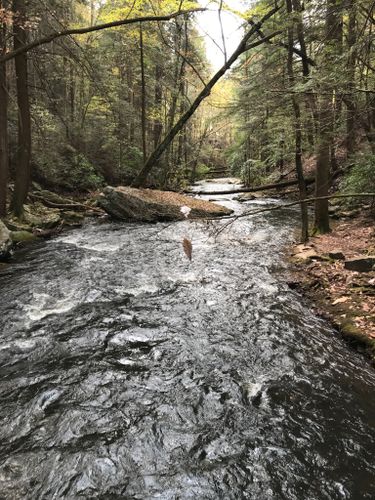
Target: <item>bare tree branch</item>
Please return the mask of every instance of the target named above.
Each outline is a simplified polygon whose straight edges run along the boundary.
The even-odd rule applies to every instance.
[[[237,215],[222,216],[220,220],[225,219],[230,219],[230,220],[214,232],[216,237],[221,233],[228,227],[237,220],[241,218],[267,212],[271,212],[286,208],[303,204],[313,203],[319,200],[327,200],[335,198],[341,198],[366,197],[375,198],[375,192],[369,193],[361,193],[339,194],[334,194],[326,196],[321,197],[307,198],[306,199],[284,204],[271,207],[253,210]],[[216,220],[211,218],[206,218],[206,220]]]
[[[153,22],[168,21],[182,15],[186,15],[192,13],[205,11],[208,9],[202,8],[193,9],[182,11],[178,11],[171,14],[158,16],[157,15],[141,17],[124,19],[112,22],[89,27],[69,29],[64,30],[52,33],[51,34],[24,45],[18,49],[9,52],[0,58],[0,63],[2,63],[12,59],[19,55],[31,50],[42,45],[50,43],[58,38],[70,35],[76,35],[89,33],[126,25],[142,22]]]
[[[224,61],[227,62],[227,54],[225,38],[222,20],[221,13],[222,15],[223,0],[220,0],[220,3],[218,12],[218,16],[220,25],[221,35],[222,40],[224,57]]]

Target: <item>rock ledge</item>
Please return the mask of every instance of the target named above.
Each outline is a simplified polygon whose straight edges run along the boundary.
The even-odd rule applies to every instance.
[[[144,222],[171,221],[184,220],[188,215],[188,218],[218,217],[231,214],[232,210],[222,206],[203,200],[194,198],[174,192],[145,189],[138,189],[124,186],[116,187],[109,186],[104,189],[103,194],[98,201],[99,206],[114,218],[121,220]]]

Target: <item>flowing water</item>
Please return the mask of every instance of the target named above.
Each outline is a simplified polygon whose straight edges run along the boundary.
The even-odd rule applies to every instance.
[[[349,349],[325,322],[313,316],[299,295],[287,288],[278,271],[283,267],[282,252],[297,221],[297,212],[288,208],[237,222],[215,239],[212,231],[222,223],[186,222],[156,225],[95,223],[67,233],[48,242],[40,242],[18,253],[14,263],[0,273],[0,396],[0,499],[257,499],[375,499],[374,451],[375,373],[364,358]],[[191,264],[183,253],[181,242],[185,236],[193,241],[193,259]],[[248,202],[245,206],[227,199],[226,204],[239,211],[276,200]]]

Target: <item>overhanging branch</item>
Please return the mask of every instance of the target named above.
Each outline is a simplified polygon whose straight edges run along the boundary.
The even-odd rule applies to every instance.
[[[195,8],[197,9],[181,10],[171,14],[158,16],[156,15],[141,17],[125,19],[99,25],[81,28],[69,29],[64,30],[51,33],[51,34],[24,45],[18,49],[7,53],[0,58],[0,63],[3,63],[14,58],[19,55],[27,52],[37,47],[50,43],[56,39],[66,36],[84,34],[127,25],[142,22],[155,22],[168,21],[180,16],[186,15],[192,13],[205,11],[208,9],[202,8]]]

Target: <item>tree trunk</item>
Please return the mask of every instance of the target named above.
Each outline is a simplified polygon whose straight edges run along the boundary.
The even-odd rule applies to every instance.
[[[155,103],[155,111],[156,117],[154,122],[153,133],[153,143],[154,149],[156,149],[161,139],[162,130],[163,126],[160,116],[161,112],[162,100],[162,86],[161,82],[162,74],[162,66],[157,61],[155,69],[155,89],[154,93]]]
[[[302,73],[305,80],[307,82],[310,75],[310,66],[308,60],[307,49],[305,39],[303,16],[303,12],[304,8],[300,0],[292,0],[292,5],[296,21],[298,42],[300,46],[301,55]],[[305,105],[307,113],[306,123],[307,139],[311,147],[313,147],[315,143],[316,123],[317,125],[316,105],[314,95],[308,93],[305,98]]]
[[[338,61],[342,56],[343,46],[343,0],[328,0],[327,4],[326,19],[326,37],[329,51],[327,55],[327,67],[334,71],[336,66],[338,71],[342,70],[341,65]],[[331,111],[330,153],[330,168],[332,172],[337,171],[336,148],[335,139],[338,127],[338,124],[342,109],[342,105],[341,98],[338,98],[337,87],[335,84],[332,90]]]
[[[301,238],[302,242],[307,242],[308,238],[308,212],[307,205],[302,202],[307,196],[307,191],[304,177],[302,159],[302,141],[301,118],[300,106],[296,97],[292,94],[291,98],[294,114],[295,147],[295,161],[296,173],[298,181],[299,193],[301,204]],[[295,81],[294,76],[293,62],[294,32],[293,26],[291,23],[288,27],[288,52],[287,67],[290,85],[293,86]],[[293,14],[292,0],[286,0],[287,11],[290,16]]]
[[[94,0],[90,0],[90,26],[94,26],[95,20],[95,4]]]
[[[15,61],[18,114],[18,144],[17,159],[15,171],[15,183],[12,204],[12,210],[17,217],[22,217],[23,213],[23,206],[27,197],[31,176],[30,157],[31,159],[31,132],[30,109],[28,89],[27,53],[25,52],[16,56]],[[13,0],[13,11],[15,15],[14,30],[14,50],[21,48],[27,43],[26,26],[26,9],[24,0]]]
[[[6,216],[6,200],[8,176],[8,144],[7,121],[8,97],[6,70],[6,62],[0,63],[0,217]],[[6,26],[5,23],[0,26],[0,55],[6,54]],[[5,7],[5,2],[0,0],[0,9]]]
[[[346,140],[347,152],[347,156],[351,156],[355,152],[356,138],[356,101],[354,92],[355,86],[355,76],[356,54],[355,46],[356,42],[356,0],[350,0],[349,7],[348,33],[347,37],[349,54],[348,59],[348,86],[349,94],[345,102],[347,109],[346,125],[347,133]]]
[[[140,55],[141,77],[141,121],[142,141],[143,163],[146,164],[147,155],[146,132],[147,123],[146,122],[146,96],[145,73],[144,53],[143,34],[143,30],[141,22],[140,25],[139,37],[140,45]]]
[[[331,132],[330,127],[331,119],[330,102],[325,101],[325,108],[323,104],[320,114],[320,130],[317,154],[316,172],[315,195],[316,198],[327,196],[329,191],[330,157]],[[315,201],[315,230],[319,233],[324,234],[330,231],[329,220],[328,199],[324,199]]]
[[[177,104],[180,91],[180,87],[181,77],[185,63],[185,61],[181,61],[180,53],[182,40],[182,25],[176,20],[176,26],[174,40],[174,45],[177,49],[177,53],[174,70],[173,77],[174,88],[172,89],[171,102],[169,107],[167,127],[171,130],[174,126],[177,108]],[[166,150],[166,159],[165,163],[163,185],[167,187],[168,178],[171,166],[173,163],[173,141]]]
[[[127,73],[128,99],[130,113],[128,118],[129,122],[129,126],[128,131],[129,129],[128,141],[130,146],[133,146],[135,141],[135,131],[134,112],[135,97],[134,92],[133,71],[130,60],[129,62],[128,60]]]
[[[319,138],[317,148],[317,154],[315,194],[317,199],[328,195],[330,184],[330,168],[334,154],[334,131],[335,125],[334,110],[335,104],[334,100],[335,94],[335,87],[331,87],[324,84],[321,86],[322,96],[320,100],[319,125]],[[325,43],[323,59],[321,63],[321,71],[328,69],[332,72],[337,64],[337,58],[342,50],[342,40],[341,42],[342,31],[341,0],[328,0],[326,9],[325,30]],[[315,230],[320,233],[324,234],[330,231],[329,222],[328,199],[321,199],[316,201],[315,206]]]

